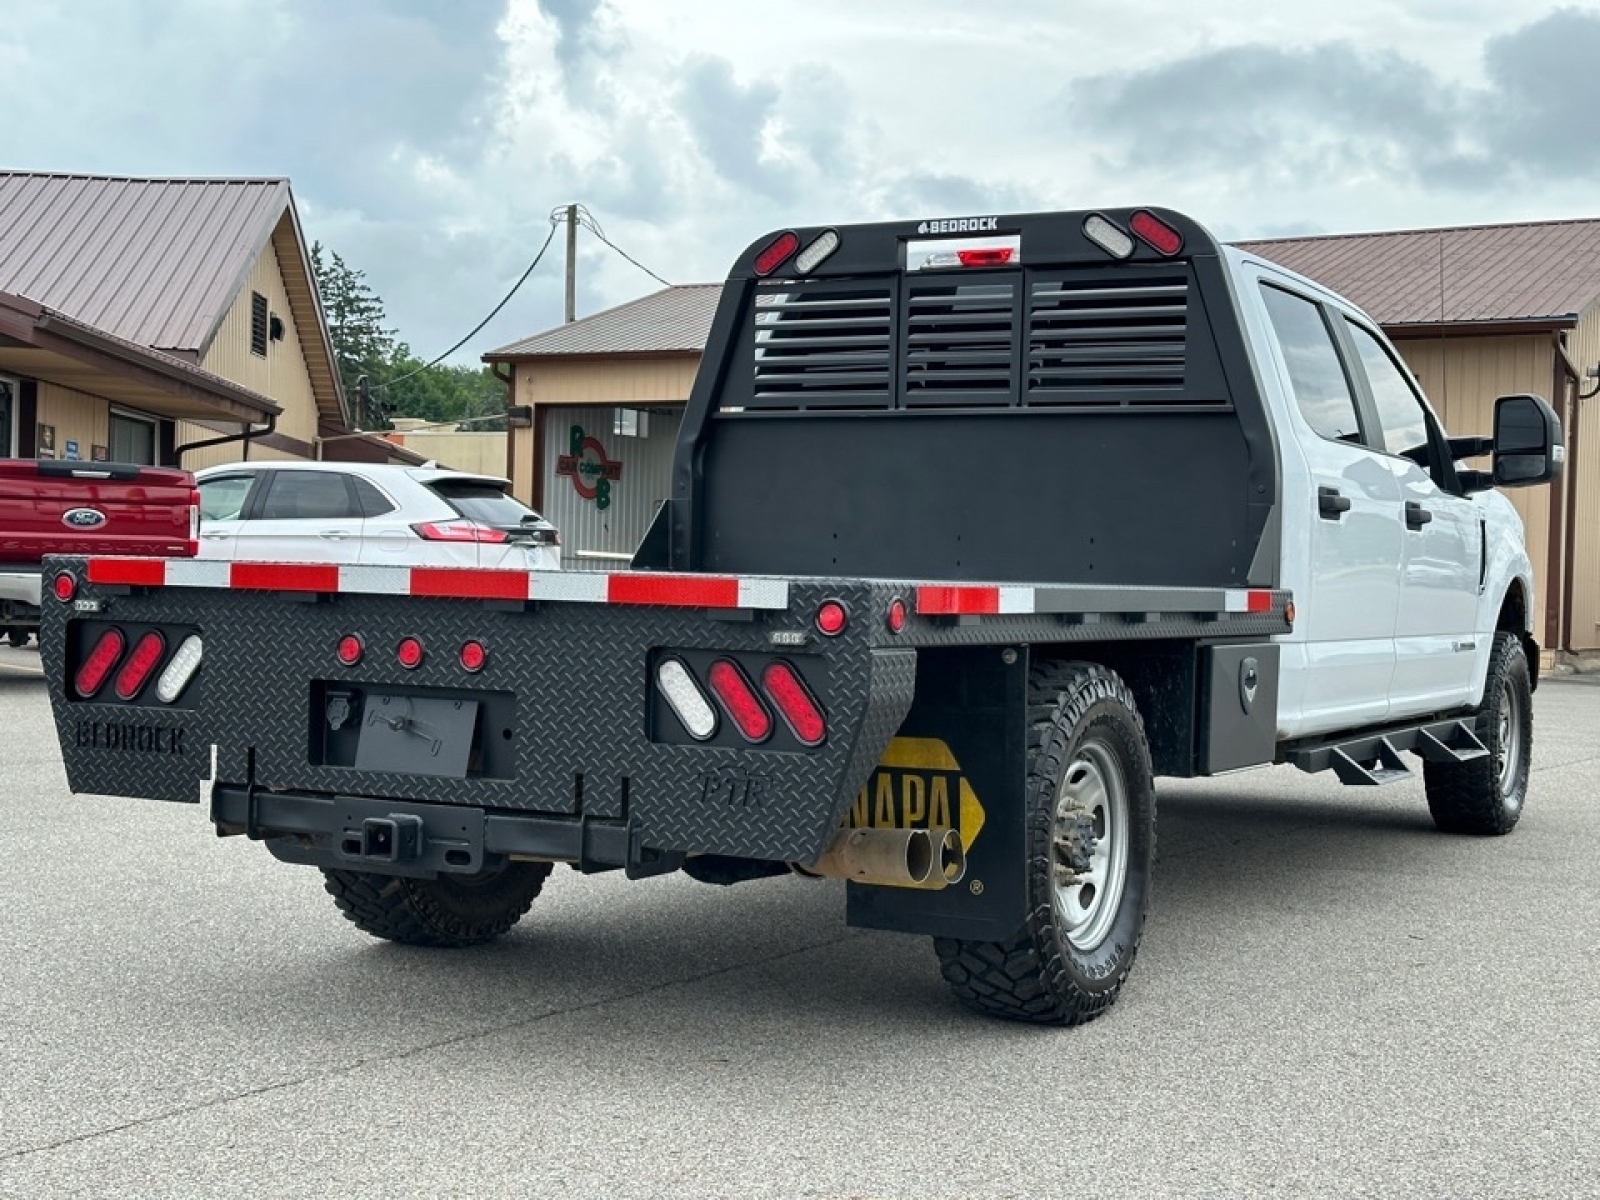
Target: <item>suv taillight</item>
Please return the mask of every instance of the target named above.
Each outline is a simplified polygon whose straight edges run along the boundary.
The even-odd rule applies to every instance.
[[[469,521],[433,522],[415,524],[411,527],[423,539],[433,541],[501,544],[510,541],[510,535],[501,529]]]

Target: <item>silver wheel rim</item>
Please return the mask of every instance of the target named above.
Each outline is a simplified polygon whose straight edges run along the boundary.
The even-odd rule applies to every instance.
[[[1499,787],[1502,801],[1509,807],[1515,807],[1517,802],[1512,793],[1521,768],[1523,748],[1523,733],[1524,715],[1519,694],[1509,681],[1502,686],[1498,733],[1500,754]]]
[[[1081,811],[1089,814],[1094,826],[1096,840],[1088,872],[1077,874],[1061,863],[1059,853],[1053,858],[1055,911],[1068,941],[1081,952],[1095,949],[1105,940],[1115,922],[1126,883],[1129,851],[1129,825],[1127,787],[1120,765],[1104,746],[1093,744],[1084,746],[1064,771],[1056,802],[1053,851],[1059,849],[1068,838],[1068,825]]]

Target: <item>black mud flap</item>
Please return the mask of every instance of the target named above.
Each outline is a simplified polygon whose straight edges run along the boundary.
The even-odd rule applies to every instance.
[[[1011,650],[990,647],[921,653],[912,711],[857,798],[849,818],[851,825],[878,827],[950,827],[958,830],[967,854],[965,875],[957,884],[937,890],[847,884],[847,917],[852,926],[962,939],[1001,940],[1018,931],[1026,917],[1024,832],[1028,653],[1025,646]]]

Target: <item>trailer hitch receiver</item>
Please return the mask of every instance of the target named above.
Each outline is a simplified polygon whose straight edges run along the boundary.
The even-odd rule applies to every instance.
[[[386,862],[400,862],[416,858],[420,854],[422,843],[422,819],[416,815],[393,814],[383,817],[370,817],[363,820],[360,839],[360,857]]]

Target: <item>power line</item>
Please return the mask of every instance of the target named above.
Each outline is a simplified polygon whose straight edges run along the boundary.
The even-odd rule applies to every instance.
[[[453,345],[429,362],[408,373],[382,382],[372,387],[373,391],[385,389],[430,369],[438,364],[461,347],[487,325],[510,301],[538,265],[554,237],[556,225],[552,220],[546,239],[526,269],[499,303],[472,329]]]
[[[471,330],[458,341],[432,360],[412,371],[372,386],[371,391],[380,391],[433,368],[460,348],[487,325],[509,302],[537,267],[553,239],[557,226],[564,220],[567,210],[566,206],[559,206],[549,212],[550,227],[544,242],[526,269],[499,303]],[[608,238],[593,213],[580,203],[576,207],[578,216],[578,224],[592,233],[605,245],[637,268],[665,286],[673,286],[670,282],[640,262]]]
[[[579,205],[579,223],[590,231],[604,244],[630,263],[665,286],[673,286],[669,281],[640,262],[608,238],[600,227],[597,219],[587,209]]]

